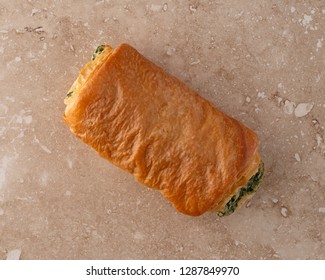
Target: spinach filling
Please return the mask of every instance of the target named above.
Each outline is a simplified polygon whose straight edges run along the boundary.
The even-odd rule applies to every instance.
[[[93,54],[91,59],[94,60],[98,57],[97,56],[101,54],[105,48],[105,46],[103,45],[99,45],[101,46],[98,46],[96,50]]]
[[[66,98],[68,98],[72,96],[73,92],[74,91],[71,91],[67,93]]]
[[[263,176],[264,170],[264,165],[262,162],[259,166],[258,172],[250,178],[249,182],[244,187],[240,188],[240,189],[237,194],[232,197],[225,206],[223,211],[221,211],[217,212],[218,216],[222,217],[223,216],[229,215],[234,212],[237,207],[240,200],[247,195],[249,195],[255,192],[256,192],[259,187],[259,185]]]

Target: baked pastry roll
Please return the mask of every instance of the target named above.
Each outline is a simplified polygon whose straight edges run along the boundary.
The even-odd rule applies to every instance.
[[[220,217],[231,213],[256,191],[263,173],[263,167],[258,150],[258,137],[254,132],[238,121],[226,115],[183,83],[148,60],[132,47],[125,43],[114,49],[107,45],[98,47],[92,59],[82,70],[70,89],[65,99],[66,106],[64,120],[74,134],[97,151],[99,155],[133,175],[140,182],[146,186],[160,191],[165,198],[169,200],[178,211],[188,215],[197,216],[209,211],[216,211]]]

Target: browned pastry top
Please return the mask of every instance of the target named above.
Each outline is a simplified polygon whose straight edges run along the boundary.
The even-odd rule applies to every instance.
[[[145,58],[129,45],[122,44],[112,52],[104,62],[94,69],[80,89],[78,94],[67,108],[65,114],[65,121],[74,133],[93,148],[103,157],[134,175],[137,180],[149,187],[159,190],[180,211],[189,215],[199,215],[214,208],[239,187],[246,184],[250,177],[257,171],[260,160],[257,149],[258,139],[254,132],[239,122],[220,111],[184,84]]]

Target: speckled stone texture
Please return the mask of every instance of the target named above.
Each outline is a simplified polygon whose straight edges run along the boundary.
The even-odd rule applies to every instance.
[[[2,0],[0,7],[0,259],[5,259],[12,251],[21,253],[20,259],[325,259],[325,145],[324,141],[325,109],[325,1],[252,1],[248,0],[210,1],[16,1]],[[63,99],[79,70],[89,59],[98,44],[108,43],[114,46],[126,41],[135,47],[144,55],[186,83],[223,111],[240,120],[257,132],[261,140],[260,149],[267,170],[262,187],[250,202],[230,217],[218,218],[213,212],[194,218],[180,214],[157,192],[141,186],[129,175],[110,164],[72,135],[61,119],[64,109]]]

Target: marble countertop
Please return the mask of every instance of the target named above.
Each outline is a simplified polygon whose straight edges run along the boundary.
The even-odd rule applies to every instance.
[[[14,1],[3,0],[0,4],[0,258],[5,260],[8,254],[18,253],[21,259],[325,259],[325,144],[324,140],[325,110],[325,7],[322,1],[294,1],[292,5],[287,1],[167,1],[116,1]],[[230,217],[218,218],[213,212],[194,218],[180,214],[157,192],[141,186],[131,176],[110,164],[72,135],[62,120],[64,109],[63,99],[79,70],[90,58],[93,51],[99,44],[108,43],[115,47],[122,42],[127,42],[135,47],[144,55],[183,81],[226,113],[240,120],[257,132],[261,140],[260,149],[267,170],[262,187],[250,202]]]

